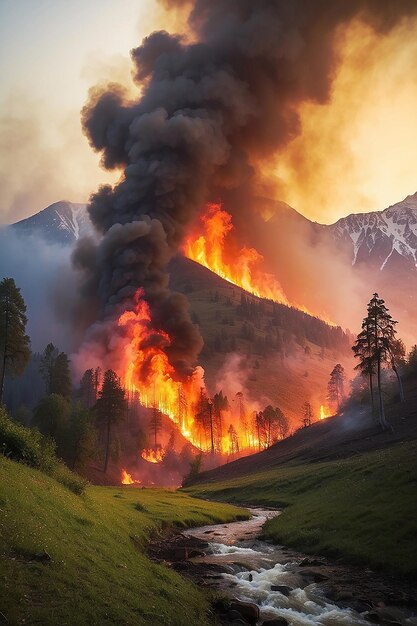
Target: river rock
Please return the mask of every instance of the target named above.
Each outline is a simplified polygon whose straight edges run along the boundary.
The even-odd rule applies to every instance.
[[[299,564],[300,567],[304,567],[308,566],[309,567],[318,566],[322,566],[323,562],[321,560],[314,558],[312,559],[305,557]]]
[[[258,622],[260,615],[259,608],[255,603],[242,602],[235,600],[230,603],[230,611],[234,611],[238,612],[241,617],[249,624],[255,626]]]
[[[306,569],[301,572],[302,577],[309,581],[313,581],[313,582],[317,583],[329,580],[329,576],[326,575],[320,572],[316,572],[315,570],[310,570]]]
[[[395,607],[377,607],[370,611],[365,615],[366,619],[372,623],[396,626],[401,626],[405,617],[404,612],[399,609]]]
[[[230,610],[228,613],[228,618],[232,620],[237,620],[241,619],[241,615],[238,611],[234,610]]]
[[[281,593],[282,595],[289,596],[292,590],[292,588],[286,585],[271,585],[271,591],[276,591]]]
[[[287,626],[290,624],[289,623],[285,618],[281,617],[276,617],[278,618],[274,618],[263,621],[262,626]]]

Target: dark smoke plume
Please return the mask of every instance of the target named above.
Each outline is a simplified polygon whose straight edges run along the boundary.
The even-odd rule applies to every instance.
[[[339,28],[357,16],[382,33],[386,32],[403,18],[417,12],[416,0],[194,0],[189,20],[193,43],[166,32],[154,32],[131,52],[136,83],[141,86],[141,96],[130,102],[120,86],[110,85],[104,90],[94,90],[82,114],[83,126],[93,148],[101,153],[105,168],[122,168],[125,172],[116,187],[105,186],[92,196],[89,208],[91,219],[102,237],[99,243],[82,241],[74,255],[75,264],[84,271],[82,306],[90,305],[91,316],[101,319],[89,329],[88,341],[101,342],[103,354],[118,342],[111,322],[119,312],[132,306],[132,298],[138,287],[142,287],[151,311],[153,327],[169,333],[172,343],[164,349],[180,380],[191,373],[203,343],[189,316],[186,298],[168,290],[167,264],[177,250],[187,229],[206,201],[228,196],[227,210],[237,215],[240,206],[232,201],[245,191],[250,197],[257,159],[264,158],[289,142],[299,131],[298,105],[305,100],[324,102],[328,97],[338,61],[336,44]],[[166,7],[184,5],[184,0],[165,0]]]

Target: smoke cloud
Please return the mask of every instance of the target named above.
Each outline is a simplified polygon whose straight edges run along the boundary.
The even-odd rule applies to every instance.
[[[339,60],[337,41],[340,28],[358,17],[376,32],[387,33],[404,17],[417,13],[415,0],[296,0],[292,2],[263,0],[195,0],[188,21],[192,34],[189,40],[163,32],[153,32],[131,54],[139,96],[135,100],[121,87],[115,84],[91,90],[89,102],[82,112],[83,127],[93,148],[102,154],[102,162],[106,169],[122,168],[125,172],[117,185],[101,187],[92,197],[89,208],[91,219],[101,238],[99,244],[83,241],[74,254],[74,262],[84,275],[81,292],[84,306],[99,307],[99,320],[87,333],[89,344],[106,341],[108,351],[121,329],[114,329],[109,341],[108,324],[123,310],[131,308],[134,294],[140,286],[149,305],[154,327],[167,333],[171,340],[164,349],[180,381],[191,373],[202,345],[201,337],[189,318],[187,299],[168,290],[167,264],[177,250],[189,226],[207,201],[227,197],[227,210],[238,217],[238,223],[249,222],[253,204],[247,202],[247,214],[240,207],[241,196],[254,198],[258,164],[288,144],[300,131],[299,107],[302,102],[327,102]],[[165,6],[183,8],[184,1],[165,0]]]

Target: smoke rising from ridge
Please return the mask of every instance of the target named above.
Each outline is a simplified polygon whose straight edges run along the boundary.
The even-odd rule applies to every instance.
[[[92,196],[89,209],[93,224],[102,237],[99,243],[83,241],[74,254],[74,263],[85,273],[81,291],[83,304],[98,307],[100,320],[86,332],[87,346],[106,343],[105,351],[110,352],[122,330],[108,327],[121,311],[131,308],[135,292],[141,287],[150,308],[153,327],[169,334],[170,342],[163,348],[180,381],[193,371],[202,343],[198,330],[191,322],[186,299],[168,289],[167,264],[177,250],[189,226],[207,201],[228,196],[227,209],[241,221],[250,220],[251,202],[247,202],[248,212],[243,215],[238,200],[242,193],[253,197],[258,162],[284,146],[300,132],[299,105],[303,102],[326,102],[339,60],[336,43],[339,27],[358,16],[378,32],[386,33],[403,17],[417,12],[415,1],[373,0],[300,0],[296,1],[196,0],[192,6],[189,23],[192,33],[192,44],[179,36],[155,31],[131,52],[135,79],[140,91],[137,99],[132,101],[120,86],[112,85],[91,91],[90,100],[82,112],[83,126],[93,148],[101,153],[103,165],[108,169],[124,168],[124,175],[116,186],[103,186]],[[178,8],[184,5],[183,1],[167,1],[165,5]]]

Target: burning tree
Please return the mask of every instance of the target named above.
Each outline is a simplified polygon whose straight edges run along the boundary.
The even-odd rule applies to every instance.
[[[302,409],[303,413],[303,415],[302,422],[304,427],[312,426],[311,425],[313,417],[313,412],[311,404],[308,400],[303,405]]]
[[[103,472],[107,472],[111,439],[111,425],[118,422],[124,417],[126,407],[125,392],[121,385],[119,378],[113,370],[107,370],[104,375],[103,385],[99,394],[99,398],[97,402],[97,413],[98,419],[105,427],[106,433],[105,456]]]
[[[158,435],[161,430],[162,426],[162,420],[161,413],[155,405],[152,410],[149,422],[149,428],[154,440],[154,446],[155,450],[158,446],[158,442],[157,441]]]
[[[0,352],[1,362],[0,395],[0,406],[3,400],[4,386],[6,374],[13,375],[22,374],[28,363],[31,355],[29,337],[25,334],[27,321],[26,314],[26,306],[19,289],[12,278],[5,278],[0,284]]]
[[[254,424],[258,441],[259,448],[268,448],[279,440],[285,438],[288,434],[289,426],[287,418],[279,407],[273,407],[269,404],[264,410],[254,414]]]
[[[342,365],[338,362],[332,370],[328,384],[328,399],[331,403],[335,405],[338,412],[340,409],[340,405],[344,398],[344,393],[345,371]]]
[[[239,444],[237,432],[233,424],[230,424],[229,429],[228,427],[229,443],[229,454],[231,455],[238,454],[239,452]]]

